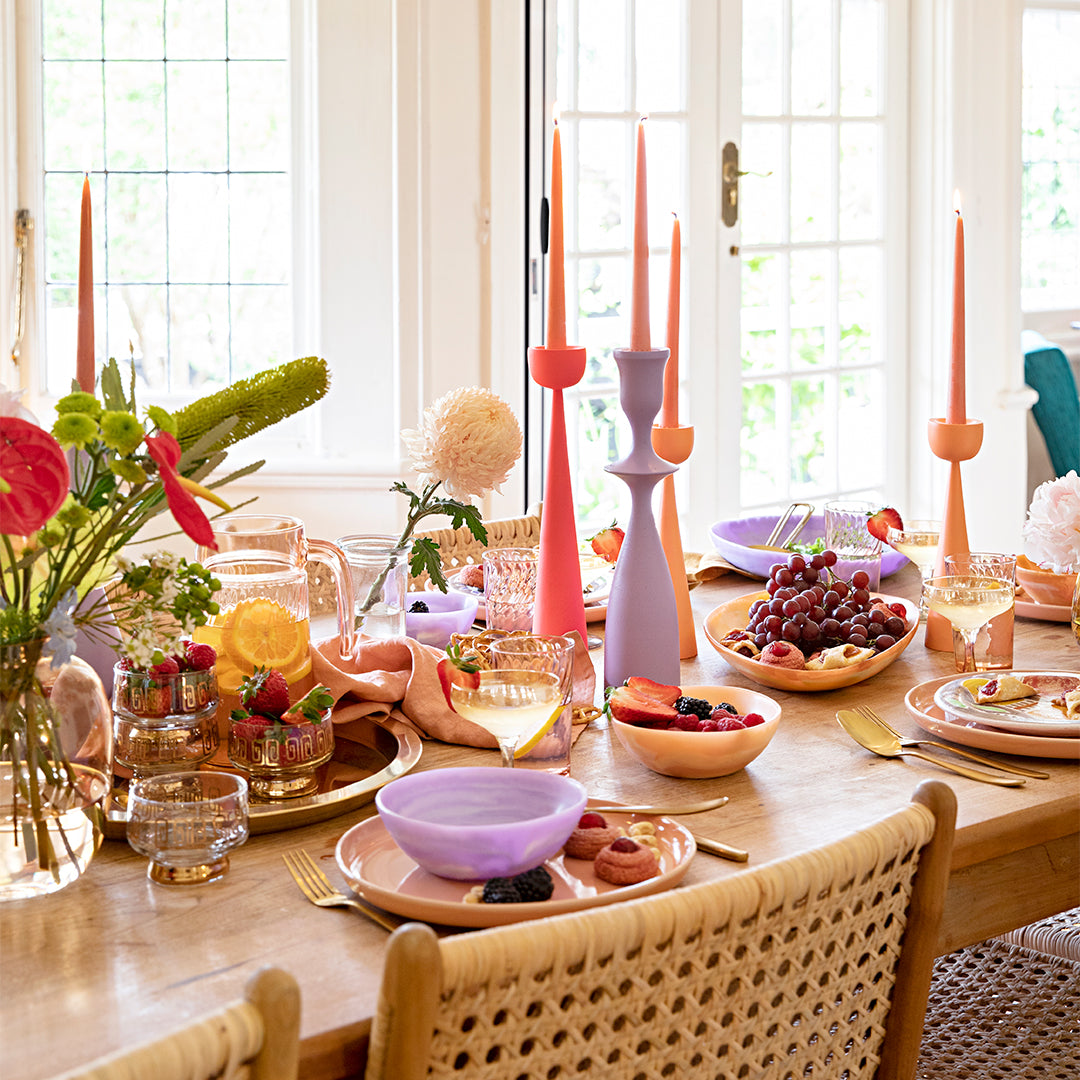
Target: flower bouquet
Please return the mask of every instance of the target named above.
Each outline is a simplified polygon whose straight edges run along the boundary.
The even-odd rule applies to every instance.
[[[1063,476],[1042,484],[1035,490],[1023,530],[1025,553],[1017,557],[1017,581],[1036,603],[1058,605],[1068,605],[1072,599],[1080,567],[1080,477],[1074,470]]]
[[[59,400],[51,434],[26,417],[13,394],[0,395],[0,765],[0,899],[34,895],[64,886],[83,872],[99,841],[99,802],[111,785],[111,713],[95,673],[74,655],[78,632],[110,642],[139,668],[159,663],[218,608],[211,598],[217,583],[202,566],[167,552],[136,562],[120,553],[157,516],[169,510],[178,528],[197,543],[215,547],[212,527],[197,498],[230,509],[213,490],[262,466],[260,461],[216,480],[200,483],[223,463],[227,446],[322,397],[328,384],[325,362],[308,357],[206,397],[174,415],[153,404],[138,412],[133,375],[126,390],[115,360],[103,367],[97,395],[77,390]]]

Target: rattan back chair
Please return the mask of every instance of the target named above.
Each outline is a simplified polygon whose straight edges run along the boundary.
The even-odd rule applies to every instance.
[[[131,1047],[64,1074],[55,1080],[248,1080],[297,1080],[299,1055],[300,991],[294,976],[278,968],[263,968],[249,980],[242,1000],[229,1004],[167,1036]]]
[[[483,543],[475,538],[466,525],[456,529],[445,529],[417,533],[416,536],[432,539],[438,544],[444,573],[449,575],[469,564],[480,563],[483,552],[491,548],[533,548],[540,544],[540,515],[538,507],[521,517],[490,520],[484,523],[487,535],[487,544]],[[410,588],[423,589],[429,576],[425,573],[410,579]]]
[[[367,1080],[417,1080],[426,1076],[472,1080],[668,1077],[905,1078],[913,1076],[950,861],[956,801],[950,788],[939,782],[925,782],[907,807],[841,841],[733,876],[610,906],[439,940],[429,927],[414,923],[398,928],[390,940],[369,1050]]]

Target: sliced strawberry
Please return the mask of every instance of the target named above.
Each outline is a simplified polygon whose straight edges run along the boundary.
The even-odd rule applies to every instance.
[[[681,687],[661,684],[646,677],[632,676],[627,679],[625,684],[628,688],[645,697],[659,701],[666,705],[672,705],[681,695]]]
[[[869,517],[867,523],[868,531],[877,539],[883,542],[887,542],[887,529],[891,527],[899,530],[903,530],[903,523],[898,511],[890,507],[885,507]]]
[[[437,672],[446,701],[451,710],[455,711],[451,697],[451,686],[456,685],[465,689],[477,689],[480,684],[479,668],[472,657],[462,657],[459,645],[447,646],[447,656],[437,663]]]
[[[667,728],[679,715],[674,708],[659,701],[646,697],[627,687],[616,687],[609,696],[607,704],[611,715],[614,719],[637,726]]]
[[[612,525],[600,531],[590,538],[591,547],[595,554],[613,564],[617,561],[625,536],[624,530],[613,523]]]

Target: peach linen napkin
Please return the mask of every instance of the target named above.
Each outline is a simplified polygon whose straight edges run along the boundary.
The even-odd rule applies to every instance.
[[[339,657],[337,637],[314,642],[312,652],[314,680],[327,686],[336,699],[332,715],[336,737],[350,739],[349,724],[365,716],[379,721],[390,718],[403,722],[420,735],[455,744],[491,749],[498,745],[493,735],[458,714],[447,706],[435,666],[445,653],[406,637],[380,639],[360,636],[355,655],[346,662]],[[576,632],[572,634],[576,643],[574,703],[592,703],[595,692],[595,673],[587,651]]]

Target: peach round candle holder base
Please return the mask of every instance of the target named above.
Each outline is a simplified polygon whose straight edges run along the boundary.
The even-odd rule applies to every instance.
[[[688,459],[694,447],[694,427],[690,425],[669,426],[653,425],[651,436],[653,449],[659,457],[673,464],[680,465]]]
[[[928,438],[932,452],[939,458],[951,464],[938,548],[936,571],[938,575],[945,574],[945,560],[947,556],[968,553],[969,547],[962,487],[960,463],[974,458],[981,448],[983,437],[982,421],[969,419],[962,423],[951,423],[943,418],[931,418],[928,423]],[[952,626],[942,615],[931,611],[927,617],[925,640],[926,647],[936,651],[953,652]]]
[[[536,346],[528,349],[528,360],[531,377],[538,385],[550,389],[564,389],[577,384],[584,375],[586,364],[586,348],[582,346],[568,346],[564,348],[555,348]]]

